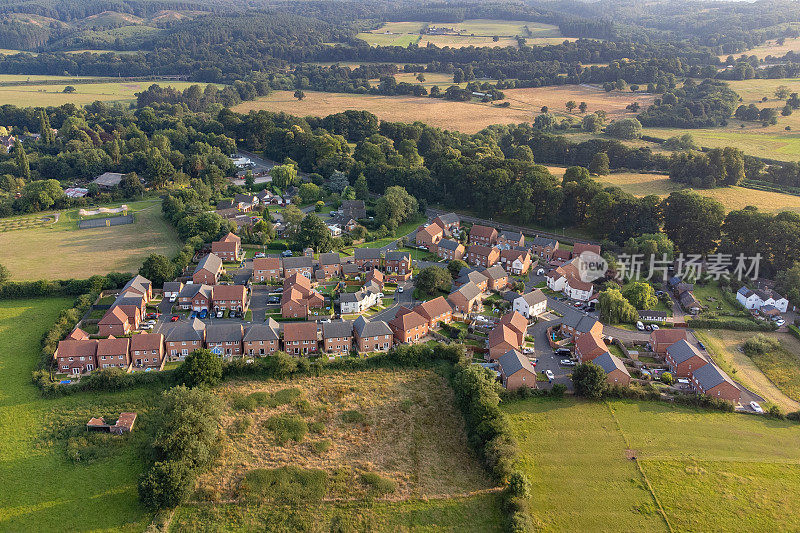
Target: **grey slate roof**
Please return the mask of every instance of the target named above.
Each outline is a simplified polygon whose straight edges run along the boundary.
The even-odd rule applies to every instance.
[[[340,208],[343,214],[354,219],[361,219],[366,218],[366,212],[365,205],[363,200],[344,200]]]
[[[597,319],[574,310],[569,310],[564,316],[562,320],[562,324],[572,328],[581,333],[585,333],[591,330],[591,329],[598,320]]]
[[[501,279],[508,276],[508,274],[502,266],[498,263],[484,270],[483,273],[487,278],[492,279]]]
[[[468,300],[472,300],[479,296],[482,292],[475,283],[469,282],[458,289],[456,292],[460,293]]]
[[[379,260],[381,257],[381,248],[354,248],[354,255],[355,259],[368,260]]]
[[[537,304],[547,300],[547,296],[543,292],[541,289],[534,289],[534,290],[525,294],[521,295],[521,296],[529,306],[533,306]]]
[[[312,257],[304,256],[298,256],[296,257],[287,257],[282,259],[282,264],[284,269],[289,268],[289,269],[300,268],[311,268],[313,265],[313,261]]]
[[[410,252],[396,251],[388,251],[385,255],[386,260],[397,261],[407,260],[410,259]]]
[[[343,292],[339,294],[339,299],[340,303],[349,303],[356,302],[360,301],[364,299],[365,295],[363,291],[360,290],[352,293],[347,292]]]
[[[484,274],[474,270],[472,270],[460,276],[457,280],[457,284],[464,285],[469,283],[473,283],[475,284],[488,281],[488,277]],[[464,270],[462,268],[462,273]]]
[[[360,316],[354,321],[353,326],[355,331],[359,337],[372,337],[382,335],[392,335],[392,331],[386,322],[380,320],[370,321],[361,316]]]
[[[319,265],[336,265],[341,264],[341,256],[337,253],[321,253],[319,256]]]
[[[747,287],[743,286],[736,292],[746,298],[747,298],[753,294],[755,293]]]
[[[268,321],[262,324],[254,324],[248,327],[244,335],[243,340],[248,341],[275,340],[279,339],[278,330],[279,332],[279,326],[275,320],[271,318]]]
[[[241,342],[243,337],[242,326],[241,324],[212,324],[207,326],[206,331],[206,340],[208,343],[229,342]]]
[[[531,243],[532,246],[545,247],[555,247],[557,240],[555,239],[544,237],[536,236]]]
[[[180,282],[176,282],[172,281],[174,282],[165,282],[163,285],[163,290],[166,292],[174,292],[182,290],[183,286],[184,285]]]
[[[670,358],[674,360],[677,365],[690,359],[695,356],[698,356],[704,359],[706,358],[692,345],[684,339],[669,346],[666,351]]]
[[[210,253],[201,259],[198,264],[194,272],[198,272],[204,269],[214,273],[220,272],[222,270],[223,264],[222,260],[216,254]]]
[[[728,376],[713,364],[707,364],[692,372],[693,377],[700,385],[705,392],[712,388],[719,385],[724,382],[727,382],[734,386],[737,386]]]
[[[211,286],[203,284],[187,284],[182,289],[179,294],[179,298],[194,298],[198,293],[202,293],[205,297],[210,297],[212,288]]]
[[[351,337],[353,333],[353,322],[348,320],[338,321],[326,322],[322,324],[323,335],[323,339]]]
[[[165,341],[179,341],[202,340],[204,335],[202,333],[205,329],[205,325],[201,320],[194,318],[186,322],[180,322],[169,331],[165,336]]]
[[[357,274],[359,271],[358,266],[352,263],[344,263],[342,266],[342,270],[344,274]]]
[[[523,235],[519,232],[507,231],[502,231],[500,235],[502,237],[507,240],[512,241],[518,242],[521,240],[522,236]]]
[[[128,295],[120,294],[115,300],[112,307],[126,305],[133,305],[139,307],[142,305],[143,296]]]
[[[498,362],[503,371],[506,376],[510,376],[524,369],[535,374],[535,370],[528,358],[523,356],[519,351],[512,349],[499,357]]]
[[[457,250],[460,243],[456,241],[448,239],[442,239],[436,246],[443,248],[450,251],[454,251]]]
[[[137,274],[130,280],[126,283],[121,292],[123,292],[129,288],[141,291],[144,294],[146,294],[148,288],[150,288],[152,284],[148,279],[142,276]]]
[[[447,225],[455,224],[460,223],[460,219],[458,215],[451,212],[439,215],[438,214],[438,218]]]
[[[606,352],[595,358],[592,362],[600,366],[608,374],[615,370],[619,370],[629,376],[629,373],[620,359],[609,352]]]

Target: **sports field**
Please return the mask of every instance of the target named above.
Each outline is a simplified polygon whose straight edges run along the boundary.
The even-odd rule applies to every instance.
[[[244,113],[254,110],[280,111],[299,116],[323,116],[348,110],[367,110],[383,120],[403,122],[422,121],[434,126],[466,133],[474,133],[492,124],[515,124],[525,122],[532,122],[543,106],[549,107],[551,111],[561,115],[567,115],[565,105],[568,100],[587,103],[589,112],[601,109],[607,112],[610,119],[632,115],[624,110],[632,101],[639,101],[641,105],[648,105],[653,99],[650,95],[613,92],[608,93],[593,86],[563,86],[557,87],[516,89],[503,90],[510,107],[498,107],[489,103],[471,102],[458,102],[440,99],[403,96],[362,95],[305,91],[306,97],[301,101],[294,98],[292,91],[276,91],[269,95],[253,101],[243,102],[232,109]],[[438,84],[443,89],[450,85],[451,78],[425,73],[426,85]],[[402,81],[411,81],[415,76],[404,74]],[[576,112],[572,115],[579,119],[583,116]]]
[[[77,226],[77,210],[61,212],[58,223],[24,229],[18,229],[0,232],[0,249],[14,251],[3,256],[0,262],[10,269],[13,280],[84,278],[97,274],[105,274],[112,271],[136,271],[147,256],[152,253],[160,253],[170,256],[179,248],[179,241],[172,226],[163,218],[158,198],[136,202],[126,202],[135,215],[135,224],[79,230]],[[13,222],[16,217],[1,219],[3,223]]]
[[[787,531],[800,529],[800,519],[794,511],[800,492],[800,427],[794,423],[744,415],[671,407],[665,403],[625,401],[590,403],[574,399],[554,400],[533,399],[503,405],[521,448],[522,463],[532,484],[531,507],[541,531],[773,531]]]
[[[147,434],[136,431],[110,450],[103,450],[97,459],[74,462],[67,455],[68,442],[79,442],[73,435],[84,435],[86,421],[93,416],[115,416],[122,410],[137,411],[141,417],[153,402],[154,392],[150,389],[138,389],[120,393],[82,394],[55,399],[43,399],[31,381],[31,373],[38,362],[41,337],[52,324],[61,310],[71,305],[72,299],[28,299],[0,301],[0,371],[4,378],[0,390],[0,503],[0,531],[144,531],[151,517],[139,506],[136,483],[142,467],[136,444]]]

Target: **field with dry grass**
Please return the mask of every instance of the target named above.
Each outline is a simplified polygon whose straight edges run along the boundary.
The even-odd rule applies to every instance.
[[[744,55],[749,56],[755,56],[760,59],[766,58],[767,56],[780,57],[784,56],[788,51],[800,52],[800,38],[786,38],[783,44],[778,44],[776,40],[770,40],[755,48],[748,50]],[[721,60],[725,60],[729,55],[725,54],[719,56]],[[733,57],[738,57],[743,54],[737,54]]]
[[[323,116],[347,110],[366,110],[387,121],[408,122],[421,121],[430,125],[466,133],[474,133],[490,125],[532,122],[543,106],[560,115],[567,115],[565,105],[567,101],[587,102],[589,112],[601,109],[612,119],[627,115],[624,107],[636,100],[643,106],[652,102],[652,95],[614,92],[608,93],[594,86],[572,86],[516,89],[505,90],[506,99],[511,105],[507,107],[498,107],[492,104],[475,102],[458,102],[440,99],[406,96],[362,95],[306,91],[306,97],[301,101],[294,98],[292,91],[278,91],[254,101],[243,102],[232,109],[245,113],[252,110],[264,110],[287,113],[300,116]],[[426,75],[426,85],[436,84],[443,88],[452,84],[440,75]],[[411,81],[412,75],[404,75],[403,81]],[[573,113],[576,118],[582,117],[579,113]]]
[[[461,415],[454,409],[452,392],[442,377],[430,371],[375,371],[335,374],[286,382],[231,382],[220,388],[219,395],[230,405],[222,420],[226,435],[221,462],[199,480],[200,491],[213,492],[222,500],[237,499],[245,475],[256,469],[273,469],[291,465],[306,470],[321,469],[332,479],[325,498],[341,500],[361,499],[370,492],[370,484],[360,481],[364,475],[375,474],[392,482],[394,489],[383,494],[384,499],[433,498],[467,494],[491,488],[492,483],[467,445]],[[285,439],[279,422],[305,428]],[[255,392],[264,403],[247,405],[247,398]]]

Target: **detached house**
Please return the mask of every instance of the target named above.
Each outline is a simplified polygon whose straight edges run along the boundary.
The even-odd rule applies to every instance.
[[[420,227],[417,231],[415,240],[417,246],[424,247],[432,252],[436,251],[438,243],[444,238],[444,229],[435,224],[431,224],[424,227]]]
[[[382,290],[384,286],[384,274],[380,271],[376,269],[371,269],[364,277],[365,282],[364,285],[366,286],[370,284],[373,284]]]
[[[313,269],[313,257],[308,255],[302,255],[304,256],[292,257],[286,257],[282,259],[283,278],[288,278],[296,274],[306,277],[308,279],[312,279]]]
[[[242,356],[243,325],[239,323],[215,323],[207,326],[206,331],[206,347],[218,356],[228,358]]]
[[[459,216],[452,212],[437,216],[431,223],[441,227],[447,234],[452,235],[458,233],[460,229],[460,220]]]
[[[489,281],[486,274],[464,266],[459,272],[459,276],[455,282],[455,286],[462,286],[472,282],[482,291],[487,291]]]
[[[630,384],[631,376],[621,360],[617,357],[609,352],[605,352],[593,360],[593,363],[599,366],[605,371],[607,383],[610,385],[628,386]]]
[[[97,366],[96,360],[97,344],[98,340],[77,340],[67,339],[59,342],[54,357],[57,367],[59,373],[78,374],[88,373],[94,370]]]
[[[558,292],[562,292],[569,298],[581,301],[586,301],[590,299],[593,293],[593,284],[580,279],[580,273],[573,260],[552,270],[545,275],[546,279],[547,287],[552,290]]]
[[[691,386],[697,393],[724,400],[731,402],[735,404],[739,403],[741,398],[741,392],[737,385],[731,380],[729,376],[713,364],[707,364],[692,372],[691,378]]]
[[[127,282],[120,292],[120,296],[128,296],[135,295],[139,296],[143,299],[145,304],[152,299],[152,282],[140,275],[137,275]]]
[[[498,233],[496,229],[490,227],[474,224],[470,230],[469,237],[469,245],[478,245],[490,247],[495,245],[498,240]]]
[[[324,306],[324,297],[311,287],[311,281],[303,275],[295,274],[284,280],[283,287],[283,292],[281,302],[281,309],[283,318],[307,318],[309,309],[314,308],[320,308]]]
[[[247,297],[247,289],[242,285],[217,285],[212,288],[212,303],[214,311],[223,310],[245,312],[249,305],[249,301]]]
[[[130,366],[129,349],[130,340],[127,338],[116,338],[111,336],[106,339],[101,339],[97,341],[97,360],[98,368],[112,368],[114,367],[126,369]]]
[[[668,328],[652,331],[650,334],[650,342],[653,352],[662,356],[666,355],[668,347],[681,341],[686,341],[687,337],[686,329],[676,328]]]
[[[490,333],[487,340],[488,348],[487,361],[492,362],[496,361],[500,356],[511,350],[520,349],[520,344],[517,332],[510,327],[503,324],[498,324]]]
[[[553,254],[558,248],[560,243],[556,240],[551,238],[536,236],[531,243],[531,254],[537,256],[547,261],[551,261]]]
[[[528,323],[524,316],[516,312],[512,311],[503,315],[498,323],[500,325],[504,325],[512,329],[517,334],[517,345],[522,346],[524,338],[527,333]]]
[[[595,331],[591,331],[586,334],[579,336],[575,342],[575,354],[581,363],[591,362],[601,355],[609,351],[603,340],[601,333]]]
[[[289,322],[284,325],[284,346],[287,353],[295,355],[303,355],[311,353],[316,353],[318,350],[318,330],[316,322]]]
[[[266,257],[262,258],[253,258],[253,280],[257,282],[279,280],[281,277],[281,263],[279,258],[275,257]]]
[[[120,306],[110,308],[98,323],[99,331],[99,335],[104,336],[123,336],[129,334],[132,328],[129,318],[121,308]]]
[[[509,390],[516,390],[523,387],[536,388],[536,374],[535,369],[528,358],[524,356],[517,350],[513,349],[500,356],[497,360],[499,366],[500,378],[503,387]]]
[[[262,324],[254,324],[247,327],[243,337],[243,353],[248,356],[264,356],[272,354],[280,349],[279,342],[279,325],[274,319],[268,318],[266,322]]]
[[[503,231],[499,233],[497,244],[499,249],[508,249],[516,247],[520,247],[524,246],[524,236],[521,232]]]
[[[194,317],[187,322],[180,322],[171,329],[165,336],[165,341],[166,351],[171,361],[183,360],[187,355],[193,351],[204,347],[206,327],[202,321]]]
[[[598,255],[602,254],[601,253],[601,247],[598,245],[582,243],[574,243],[572,251],[571,249],[570,258],[574,258],[580,256],[584,252],[592,252]]]
[[[463,245],[456,241],[448,239],[443,239],[438,242],[436,250],[437,255],[443,259],[448,260],[459,260],[463,259],[465,252],[465,248]]]
[[[508,284],[508,274],[500,264],[493,264],[495,265],[485,269],[482,273],[488,278],[488,288],[496,291],[500,291],[506,288]]]
[[[219,280],[220,275],[224,273],[223,262],[219,257],[212,253],[203,257],[199,262],[193,274],[192,278],[193,284],[200,284],[215,285]]]
[[[400,343],[412,343],[417,341],[428,334],[429,328],[427,319],[418,313],[401,306],[397,312],[396,317],[387,323],[393,332],[395,342]]]
[[[322,328],[323,350],[327,353],[334,353],[341,354],[348,353],[353,345],[353,321],[334,321],[323,323]]]
[[[459,312],[463,314],[471,313],[480,309],[482,304],[482,291],[473,283],[471,282],[464,285],[449,295],[447,299],[455,312]]]
[[[241,256],[241,238],[230,232],[220,240],[212,243],[212,253],[224,261],[234,262],[239,260]]]
[[[412,261],[410,252],[394,251],[390,251],[385,253],[384,270],[388,280],[393,281],[408,280],[412,275]]]
[[[378,320],[370,321],[361,316],[354,321],[353,326],[354,337],[357,350],[361,353],[380,351],[387,351],[392,347],[394,334],[392,330],[386,322]]]
[[[574,310],[569,310],[562,319],[562,323],[560,327],[562,334],[573,337],[577,341],[583,335],[589,333],[594,333],[598,335],[602,334],[603,326],[598,319],[585,315]]]
[[[147,369],[161,369],[164,362],[164,336],[159,333],[142,333],[131,337],[130,342],[130,354],[133,370]]]
[[[669,346],[666,350],[665,361],[669,367],[674,377],[689,378],[694,371],[705,365],[709,362],[695,347],[685,340],[681,340]]]
[[[325,279],[338,278],[342,276],[342,268],[341,257],[338,252],[334,252],[330,253],[320,253],[318,262],[319,264],[319,269],[323,271]]]
[[[526,318],[529,319],[540,316],[547,311],[547,298],[541,289],[535,289],[528,293],[521,295],[513,300],[512,305],[512,309]]]
[[[179,307],[185,310],[190,309],[199,312],[203,310],[210,310],[212,305],[212,286],[203,284],[197,285],[196,284],[185,285],[179,294],[177,299]]]
[[[440,324],[449,324],[452,320],[452,308],[445,298],[440,296],[422,303],[415,307],[414,311],[424,317],[427,321],[430,329],[436,328]]]

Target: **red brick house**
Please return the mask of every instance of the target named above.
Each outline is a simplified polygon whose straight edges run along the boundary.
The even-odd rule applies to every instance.
[[[217,285],[212,288],[212,306],[214,311],[221,310],[238,311],[245,312],[249,305],[249,301],[247,297],[247,289],[242,285]]]
[[[255,324],[248,326],[243,337],[243,353],[247,356],[264,356],[272,354],[280,349],[279,342],[279,325],[274,319],[270,318],[263,324]]]
[[[462,260],[465,253],[465,248],[463,245],[456,241],[448,239],[444,239],[438,242],[436,250],[437,255],[443,259],[448,260]]]
[[[623,386],[627,386],[630,384],[631,376],[621,360],[609,352],[605,352],[593,360],[593,363],[599,366],[605,371],[607,383],[612,386],[616,385]]]
[[[517,334],[517,342],[520,347],[523,344],[525,335],[527,334],[528,322],[526,318],[521,314],[514,311],[510,311],[502,316],[498,323],[500,325],[504,325],[512,329]]]
[[[212,253],[224,261],[232,262],[239,261],[241,254],[241,238],[230,232],[220,240],[212,243]]]
[[[504,269],[511,274],[516,275],[520,275],[524,274],[529,270],[532,263],[530,254],[527,250],[521,249],[515,249],[511,249],[501,250],[499,260]]]
[[[286,322],[283,327],[284,343],[284,348],[287,353],[295,355],[303,355],[311,353],[316,353],[318,350],[318,331],[316,322]]]
[[[385,253],[385,265],[384,270],[386,274],[387,280],[391,281],[408,280],[412,275],[412,261],[410,252],[390,251]]]
[[[713,398],[717,398],[737,404],[741,399],[741,392],[737,385],[731,380],[729,376],[713,364],[707,364],[694,371],[691,376],[691,387],[699,394],[703,394]]]
[[[343,320],[345,321],[336,321],[326,322],[322,324],[323,351],[327,353],[342,354],[348,353],[351,349],[353,345],[353,321]]]
[[[559,242],[555,239],[537,236],[531,242],[530,247],[532,255],[537,256],[547,261],[551,260],[554,252],[559,249]]]
[[[380,268],[382,260],[381,248],[354,248],[354,261],[360,271],[366,271],[375,268]]]
[[[378,320],[372,321],[367,320],[362,316],[360,316],[353,322],[354,338],[357,349],[359,353],[377,352],[383,352],[387,351],[392,347],[394,335],[392,330],[386,322]]]
[[[473,283],[471,282],[464,285],[449,295],[447,299],[454,311],[466,314],[479,310],[482,303],[482,291]]]
[[[459,216],[451,212],[452,213],[447,213],[437,216],[431,223],[440,226],[443,230],[452,235],[455,231],[456,232],[460,230],[460,220]]]
[[[97,348],[97,340],[73,340],[69,339],[60,341],[54,355],[59,373],[70,374],[79,374],[88,373],[97,368],[96,356]]]
[[[498,239],[498,233],[496,229],[489,227],[475,224],[472,227],[469,234],[469,245],[480,245],[490,247],[496,244]]]
[[[187,322],[179,322],[166,333],[165,338],[165,350],[171,361],[183,360],[187,355],[193,351],[204,347],[206,327],[202,321],[194,317]]]
[[[686,329],[678,328],[664,328],[650,332],[650,342],[653,352],[662,356],[666,355],[668,347],[680,341],[687,340],[687,334]]]
[[[203,284],[199,285],[192,284],[184,286],[179,294],[177,300],[180,308],[186,310],[190,309],[194,311],[210,310],[212,307],[212,292],[213,286]]]
[[[523,387],[536,388],[536,376],[535,369],[528,358],[526,357],[517,350],[510,350],[497,359],[502,386],[508,390],[516,390]]]
[[[279,258],[275,257],[266,257],[262,258],[253,258],[253,281],[257,282],[277,280],[281,279],[281,263]]]
[[[449,324],[452,320],[452,308],[444,297],[440,296],[428,301],[421,303],[412,310],[424,317],[427,321],[430,329],[436,328],[440,323]]]
[[[380,271],[376,269],[372,269],[365,275],[364,280],[364,287],[371,283],[375,284],[378,288],[382,290],[384,286],[384,274]]]
[[[525,239],[523,234],[519,232],[503,231],[499,233],[497,242],[498,246],[502,249],[506,249],[516,247],[520,247],[524,246]]]
[[[295,257],[287,257],[282,259],[283,278],[288,278],[296,274],[298,274],[311,280],[313,273],[313,257],[305,255],[301,256]]]
[[[129,317],[120,306],[110,308],[98,323],[99,330],[98,333],[102,336],[124,336],[130,333],[131,329],[131,323]],[[138,320],[134,319],[136,326],[138,328]],[[136,311],[133,316],[136,317]]]
[[[164,336],[159,333],[142,333],[131,337],[130,342],[130,356],[133,370],[138,370],[150,368],[161,369],[164,361]]]
[[[585,363],[593,360],[609,350],[603,341],[601,333],[594,331],[590,332],[577,338],[575,342],[575,353],[581,363]]]
[[[482,273],[488,278],[488,289],[499,291],[506,288],[508,284],[508,280],[509,276],[505,269],[499,264],[493,264],[495,265],[485,269]]]
[[[101,339],[97,341],[97,349],[96,356],[98,368],[111,368],[116,367],[126,369],[130,366],[129,347],[130,340],[127,338],[116,338],[112,336],[106,339]]]
[[[198,264],[193,274],[192,278],[193,284],[201,284],[214,285],[218,282],[220,275],[224,273],[223,262],[219,257],[212,253],[203,257]]]
[[[470,245],[464,258],[467,263],[485,268],[491,267],[500,260],[500,251],[496,248],[484,245]]]
[[[684,339],[677,342],[666,348],[665,361],[669,367],[674,377],[686,378],[690,377],[692,373],[704,365],[708,364],[708,360],[701,354],[697,348]]]
[[[341,257],[338,252],[333,252],[331,253],[323,253],[319,254],[319,267],[324,273],[325,279],[338,278],[342,278],[342,268]]]
[[[207,348],[220,357],[227,358],[238,357],[242,355],[243,326],[239,323],[216,323],[207,325],[206,330],[205,344]]]
[[[579,256],[582,253],[586,251],[596,253],[594,254],[601,255],[601,248],[599,245],[580,243],[574,243],[570,258],[574,258]]]
[[[520,344],[518,341],[518,335],[513,329],[503,324],[499,324],[491,331],[488,337],[488,345],[489,351],[487,357],[488,362],[494,362],[502,355],[511,350],[515,350],[520,348]]]
[[[130,280],[125,285],[120,292],[120,295],[141,295],[146,303],[152,299],[152,282],[140,275],[136,275]]]
[[[419,246],[424,247],[433,253],[437,248],[438,243],[444,238],[444,229],[440,226],[436,224],[431,224],[425,227],[421,227],[417,230],[416,237],[416,245]]]
[[[281,309],[283,318],[307,318],[309,309],[314,308],[320,308],[324,306],[324,297],[312,288],[310,280],[303,275],[299,274],[295,274],[284,280],[284,288],[281,301]]]
[[[398,343],[412,343],[419,340],[428,334],[429,328],[428,322],[425,317],[405,307],[400,306],[396,316],[388,324],[392,331],[394,336],[394,341]]]

